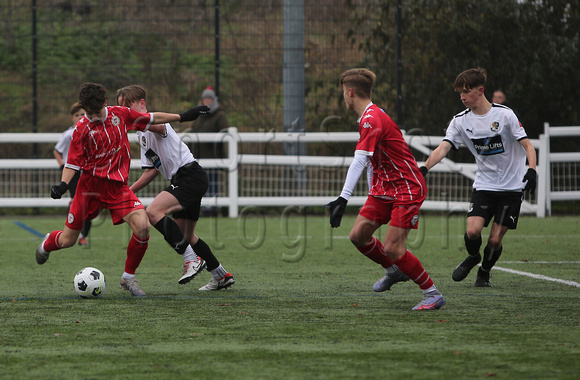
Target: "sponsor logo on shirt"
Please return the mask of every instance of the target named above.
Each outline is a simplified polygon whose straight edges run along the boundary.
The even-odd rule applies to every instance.
[[[365,122],[362,126],[362,128],[371,128],[371,124],[369,122]]]
[[[117,147],[119,148],[112,149],[106,152],[105,152],[95,155],[95,158],[99,159],[106,156],[110,156],[116,154],[119,150],[120,152],[121,147]]]
[[[496,136],[477,139],[471,139],[473,144],[476,151],[479,155],[493,155],[502,153],[505,151],[502,139],[500,135],[494,135]]]
[[[367,114],[362,118],[364,119],[369,118],[373,118],[372,114]]]

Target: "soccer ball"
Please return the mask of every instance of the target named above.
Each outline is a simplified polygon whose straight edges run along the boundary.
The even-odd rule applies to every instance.
[[[93,267],[87,267],[80,270],[74,277],[74,289],[79,296],[83,298],[95,298],[101,296],[106,287],[105,278],[104,274],[98,269]]]

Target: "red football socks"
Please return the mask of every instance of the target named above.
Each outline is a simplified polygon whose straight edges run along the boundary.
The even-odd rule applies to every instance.
[[[371,242],[367,245],[363,247],[357,249],[364,255],[373,261],[379,264],[384,268],[392,267],[393,263],[386,255],[384,251],[383,243],[374,237],[373,236]]]
[[[125,272],[131,274],[135,274],[136,270],[140,264],[144,256],[148,246],[149,236],[145,239],[140,239],[134,234],[133,234],[127,248],[127,257],[125,265]]]
[[[418,258],[413,255],[408,249],[403,256],[399,259],[394,262],[402,272],[406,274],[409,278],[419,285],[422,290],[430,289],[429,288],[434,285],[434,284],[427,272],[424,269],[421,263]]]

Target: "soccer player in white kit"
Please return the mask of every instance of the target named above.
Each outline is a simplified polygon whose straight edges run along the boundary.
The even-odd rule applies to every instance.
[[[183,274],[178,282],[184,284],[190,281],[205,268],[213,275],[210,282],[198,290],[220,290],[232,286],[235,282],[234,276],[224,269],[207,244],[194,232],[200,213],[201,200],[208,189],[208,177],[187,146],[179,137],[170,124],[165,124],[165,134],[161,135],[154,133],[138,133],[142,166],[145,170],[141,177],[129,187],[134,193],[146,186],[160,174],[172,183],[158,194],[146,210],[151,223],[163,236],[176,252],[184,257]],[[145,88],[137,85],[131,85],[117,90],[117,103],[139,112],[147,112]],[[173,219],[166,215],[173,213]],[[205,105],[197,108],[207,108]]]
[[[484,94],[487,75],[483,68],[473,68],[460,73],[455,81],[454,88],[460,95],[461,100],[467,108],[455,116],[448,126],[444,140],[429,156],[421,170],[424,174],[444,158],[452,148],[457,150],[461,144],[465,145],[474,156],[477,164],[477,170],[473,186],[473,191],[467,217],[467,230],[464,237],[468,257],[454,269],[452,276],[454,281],[461,281],[466,278],[472,268],[481,262],[480,248],[482,244],[481,231],[494,219],[484,252],[482,265],[478,270],[475,287],[490,287],[490,271],[499,258],[503,249],[502,240],[509,229],[516,229],[524,190],[534,193],[536,186],[536,153],[523,127],[514,112],[506,106],[489,102]],[[529,167],[526,172],[526,157]]]

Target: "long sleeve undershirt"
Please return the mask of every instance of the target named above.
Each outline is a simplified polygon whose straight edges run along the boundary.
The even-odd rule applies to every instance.
[[[354,159],[349,168],[347,174],[343,188],[340,196],[347,200],[350,198],[359,179],[370,160],[369,156],[362,154],[355,154]],[[368,179],[370,185],[370,180],[371,176],[369,174]],[[368,172],[372,174],[372,170],[369,168]]]

